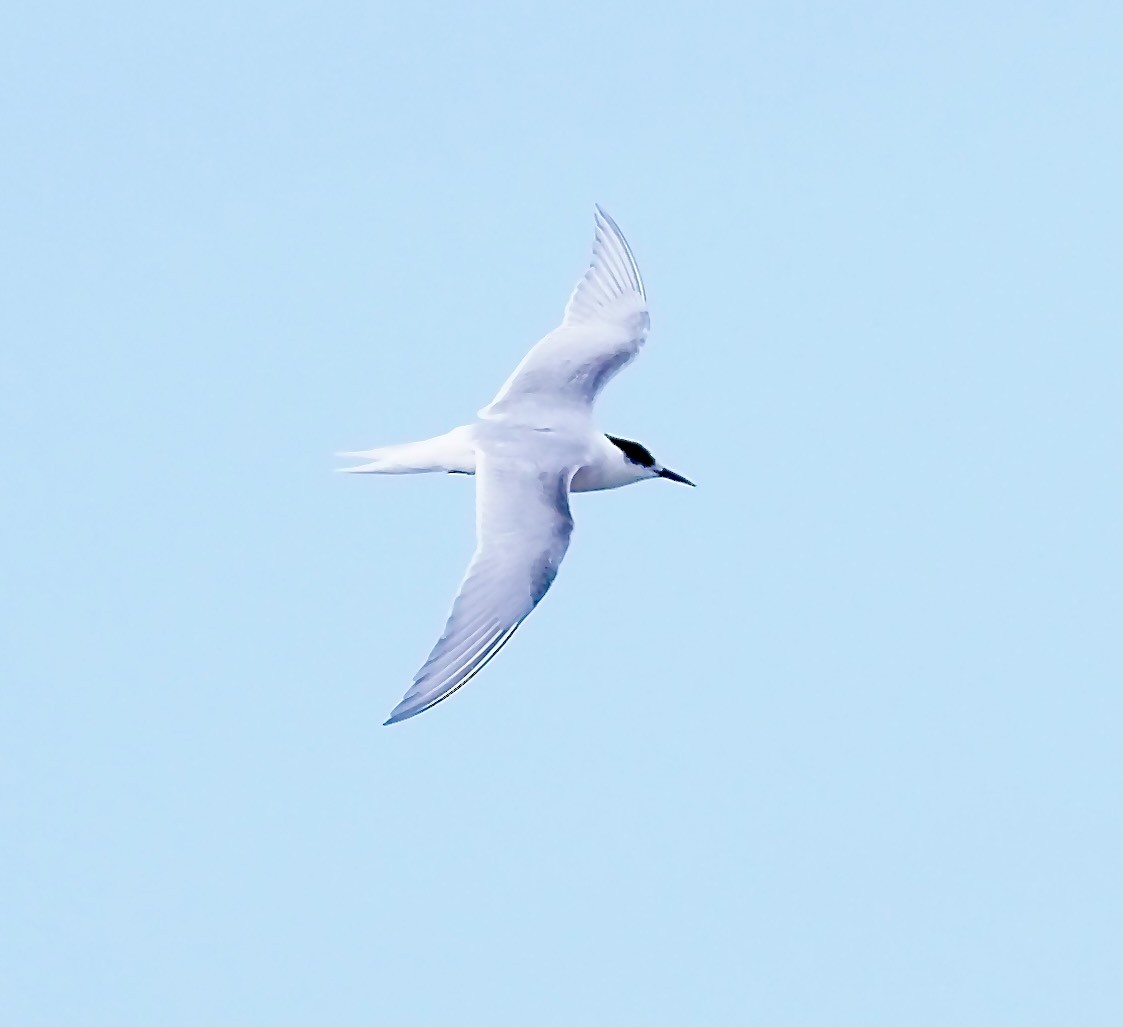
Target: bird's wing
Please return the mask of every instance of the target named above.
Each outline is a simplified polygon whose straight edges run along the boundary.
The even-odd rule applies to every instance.
[[[490,406],[480,412],[483,417],[496,417],[516,410],[521,404],[590,407],[605,384],[636,355],[647,335],[649,320],[643,283],[633,255],[621,231],[611,217],[598,206],[594,209],[596,230],[590,266],[574,290],[566,306],[561,325],[535,345],[504,384]]]
[[[477,547],[453,604],[444,632],[403,698],[386,723],[395,723],[421,713],[450,695],[477,674],[508,640],[549,589],[568,546],[573,523],[568,502],[569,484],[574,467],[545,469],[531,458],[480,453],[476,473]]]

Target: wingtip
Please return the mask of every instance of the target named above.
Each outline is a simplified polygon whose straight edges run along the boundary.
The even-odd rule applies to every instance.
[[[595,220],[604,222],[616,229],[615,223],[610,215],[600,203],[594,203]]]
[[[403,703],[393,709],[388,719],[384,722],[382,726],[390,726],[399,723],[416,715],[424,711],[428,707],[419,707],[402,709]]]
[[[389,726],[399,722],[412,714],[402,711],[400,704],[390,711],[391,712],[387,720],[383,722],[383,726]]]

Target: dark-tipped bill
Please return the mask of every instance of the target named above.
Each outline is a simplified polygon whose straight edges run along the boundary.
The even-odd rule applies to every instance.
[[[667,479],[694,487],[695,483],[675,472],[666,468],[662,468],[658,473],[659,476]]]

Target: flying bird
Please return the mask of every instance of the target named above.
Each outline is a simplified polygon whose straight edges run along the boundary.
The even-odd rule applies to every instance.
[[[442,634],[408,691],[385,723],[394,724],[428,710],[471,680],[501,649],[550,588],[569,545],[573,524],[569,503],[569,493],[610,489],[657,477],[693,486],[688,479],[662,465],[639,443],[600,432],[593,423],[593,404],[606,383],[634,358],[646,339],[650,324],[644,287],[633,253],[615,221],[597,205],[592,261],[570,296],[560,325],[533,347],[474,422],[429,440],[341,454],[364,462],[344,470],[354,473],[397,474],[444,472],[476,475],[476,548]]]

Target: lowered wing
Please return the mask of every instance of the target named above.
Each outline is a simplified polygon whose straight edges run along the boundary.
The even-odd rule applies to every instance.
[[[392,724],[421,713],[453,693],[479,672],[499,651],[548,590],[567,549],[573,524],[567,498],[572,469],[546,470],[532,459],[480,453],[476,473],[477,547],[454,603],[443,633],[409,690],[385,723]]]

